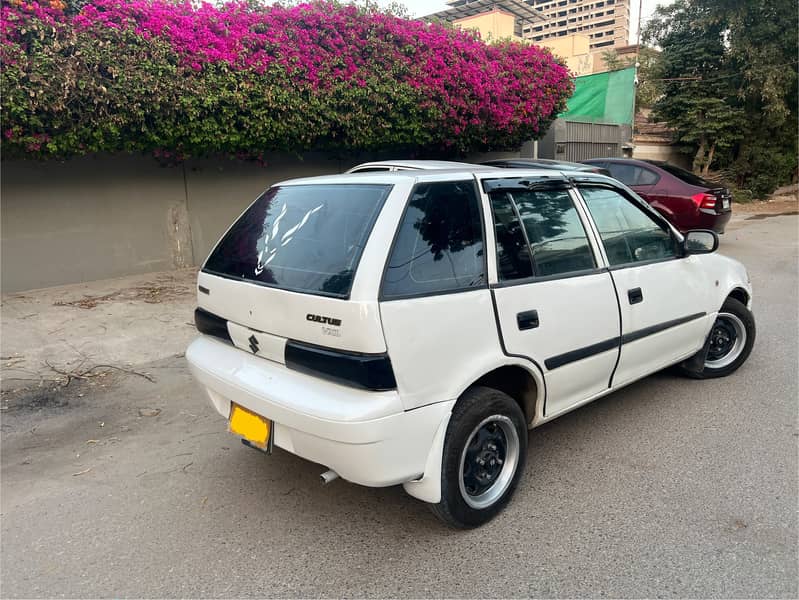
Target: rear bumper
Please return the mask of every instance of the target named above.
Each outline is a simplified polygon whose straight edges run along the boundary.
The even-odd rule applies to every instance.
[[[704,212],[703,210],[699,210],[694,220],[687,229],[710,229],[720,234],[724,233],[727,224],[730,220],[732,215],[732,210],[721,213],[716,213],[712,211]]]
[[[274,445],[292,453],[335,470],[342,478],[355,483],[377,487],[394,485],[422,477],[435,434],[442,420],[450,413],[454,401],[441,402],[405,412],[397,391],[373,392],[346,387],[294,371],[281,364],[253,356],[226,343],[202,336],[193,341],[185,353],[190,369],[220,415],[227,419],[232,401],[274,422]]]

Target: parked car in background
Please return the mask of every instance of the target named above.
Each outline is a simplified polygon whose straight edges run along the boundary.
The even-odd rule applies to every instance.
[[[425,160],[401,160],[397,161],[389,160],[384,161],[377,161],[362,163],[346,171],[346,173],[355,173],[395,171],[422,170],[448,169],[469,167],[474,166],[468,163],[449,161]]]
[[[583,161],[587,165],[608,169],[611,176],[628,186],[668,219],[683,232],[692,229],[710,229],[722,234],[732,214],[731,206],[732,196],[727,188],[706,180],[686,170],[666,162],[661,161],[615,158],[600,158]]]
[[[403,484],[409,494],[429,503],[440,519],[456,527],[475,527],[494,517],[508,501],[523,474],[529,430],[672,364],[694,379],[731,375],[748,358],[755,336],[749,277],[741,263],[715,253],[719,239],[713,231],[692,231],[683,236],[668,221],[620,183],[605,176],[588,173],[576,177],[542,169],[496,169],[468,165],[459,169],[348,174],[284,181],[265,191],[236,221],[217,244],[199,272],[195,321],[200,334],[185,353],[192,372],[228,428],[248,445],[269,453],[274,446],[324,466],[323,481],[340,477],[357,484],[377,487]]]
[[[487,161],[480,163],[485,166],[491,166],[505,168],[538,168],[558,170],[572,170],[595,173],[609,176],[610,172],[606,169],[602,167],[567,161],[560,161],[545,159],[529,159],[519,158],[517,159],[500,159]]]

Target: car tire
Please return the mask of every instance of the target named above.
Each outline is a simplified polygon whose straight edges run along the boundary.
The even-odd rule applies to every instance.
[[[726,299],[719,312],[702,351],[703,357],[702,361],[689,360],[679,366],[679,370],[686,376],[697,379],[724,377],[736,371],[749,357],[756,337],[756,329],[754,317],[750,310],[740,301],[731,297]]]
[[[508,395],[492,388],[474,387],[466,391],[456,404],[449,422],[443,450],[441,473],[441,501],[430,506],[438,518],[449,526],[462,529],[476,527],[485,523],[498,514],[509,501],[524,469],[527,447],[527,429],[525,417],[519,405]]]

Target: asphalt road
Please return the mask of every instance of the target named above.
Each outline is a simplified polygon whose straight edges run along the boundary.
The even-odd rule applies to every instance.
[[[703,382],[681,379],[670,373],[659,373],[531,432],[526,473],[511,505],[492,523],[476,531],[453,531],[440,526],[425,505],[405,495],[401,488],[367,489],[340,481],[320,487],[319,468],[279,450],[269,458],[239,444],[196,391],[180,357],[147,366],[158,382],[131,375],[73,384],[61,391],[46,391],[2,415],[1,596],[6,597],[417,596],[478,597],[797,597],[797,464],[798,332],[797,325],[799,216],[776,216],[735,223],[723,238],[721,251],[744,261],[754,282],[758,338],[750,361],[730,378]]]

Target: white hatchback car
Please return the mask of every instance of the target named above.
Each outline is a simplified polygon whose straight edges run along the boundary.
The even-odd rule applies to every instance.
[[[192,371],[217,410],[246,444],[268,451],[276,446],[326,467],[325,480],[337,477],[370,487],[402,484],[408,493],[431,504],[435,513],[452,526],[473,527],[490,519],[507,503],[524,469],[529,429],[670,365],[698,378],[726,376],[748,358],[755,336],[749,277],[741,263],[714,253],[719,241],[714,231],[693,231],[683,236],[623,184],[601,175],[546,170],[469,168],[349,174],[294,180],[277,184],[258,198],[224,234],[199,272],[196,323],[201,334],[185,353]]]

